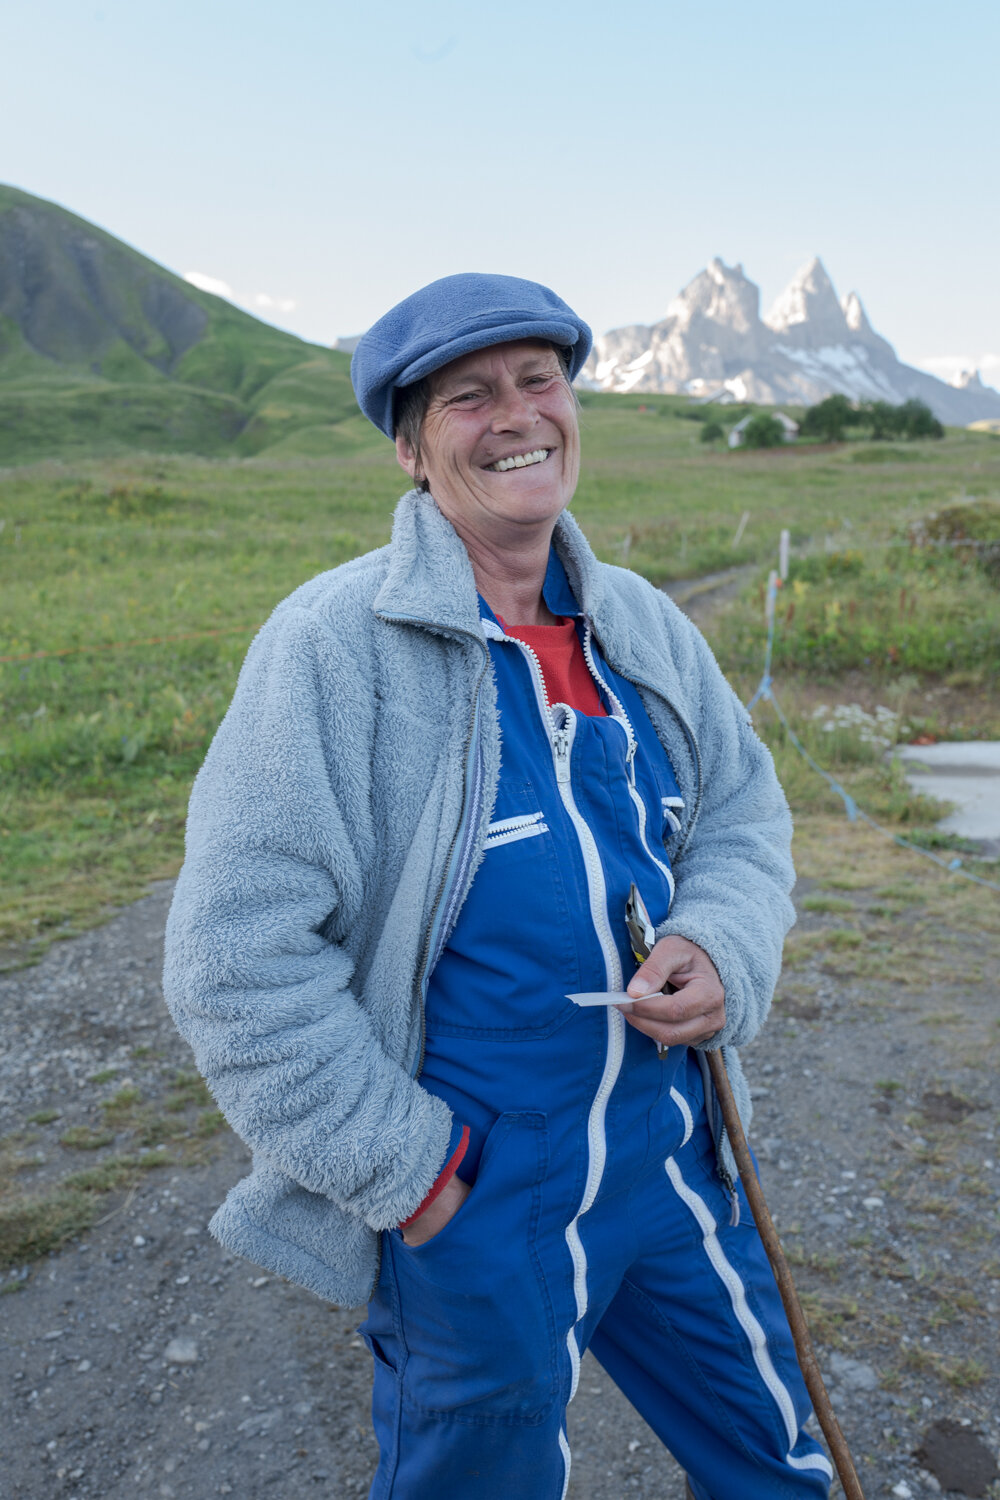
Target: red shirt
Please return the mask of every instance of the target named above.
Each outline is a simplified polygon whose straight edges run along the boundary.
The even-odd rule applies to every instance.
[[[607,716],[596,685],[591,674],[572,618],[560,617],[557,624],[545,626],[509,626],[501,618],[500,623],[506,634],[522,641],[532,649],[538,658],[550,703],[564,703],[587,716]]]

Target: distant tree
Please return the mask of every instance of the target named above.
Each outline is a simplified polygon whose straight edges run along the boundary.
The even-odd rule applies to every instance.
[[[824,442],[840,442],[845,440],[847,428],[858,423],[861,414],[851,404],[847,397],[840,393],[829,396],[806,410],[800,429],[800,434],[805,437],[812,437]]]
[[[941,439],[944,435],[944,428],[927,405],[915,398],[898,405],[894,405],[885,401],[875,401],[863,409],[862,418],[871,426],[871,438],[877,441],[892,438],[918,439],[923,438]]]
[[[912,399],[903,403],[898,409],[902,431],[906,437],[912,439],[925,438],[940,439],[944,437],[944,427],[926,404],[916,399]]]
[[[724,430],[720,423],[716,421],[712,421],[705,424],[702,428],[700,435],[700,441],[704,443],[709,443],[720,441],[724,436]]]
[[[876,441],[887,440],[900,434],[899,408],[886,401],[881,400],[870,403],[863,410],[863,415],[871,427],[871,438]]]
[[[785,439],[784,429],[776,417],[767,413],[759,413],[750,419],[742,434],[744,447],[755,449],[771,448],[781,446]]]

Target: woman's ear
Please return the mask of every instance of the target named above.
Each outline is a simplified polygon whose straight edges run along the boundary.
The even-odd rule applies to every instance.
[[[420,482],[422,476],[419,472],[419,454],[415,452],[410,443],[400,432],[395,435],[395,443],[397,460],[414,482]]]

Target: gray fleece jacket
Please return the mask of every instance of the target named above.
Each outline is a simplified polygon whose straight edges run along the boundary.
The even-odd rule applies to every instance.
[[[365,1302],[377,1278],[379,1231],[402,1222],[420,1205],[446,1159],[453,1121],[447,1105],[420,1085],[424,989],[481,857],[497,784],[501,750],[496,700],[471,566],[462,542],[429,495],[412,490],[398,504],[390,545],[313,579],[280,604],[250,647],[234,697],[193,787],[186,852],[168,923],[164,987],[167,1001],[222,1111],[254,1152],[253,1171],[231,1191],[210,1226],[227,1247],[343,1306]],[[685,797],[681,828],[668,845],[676,877],[675,904],[657,935],[682,934],[710,953],[726,989],[727,1023],[712,1045],[723,1045],[744,1124],[749,1124],[749,1096],[735,1049],[752,1038],[764,1021],[779,971],[783,937],[791,921],[790,817],[771,762],[701,635],[663,594],[632,572],[598,563],[571,515],[558,522],[553,542],[609,665],[636,684]],[[733,1171],[727,1142],[721,1141],[722,1167]]]

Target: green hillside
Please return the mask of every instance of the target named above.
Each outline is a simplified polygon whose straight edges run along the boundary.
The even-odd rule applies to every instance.
[[[110,454],[138,449],[206,455],[257,454],[278,441],[286,453],[299,430],[309,429],[308,450],[338,442],[327,430],[356,415],[347,355],[305,343],[196,288],[102,230],[57,205],[0,184],[0,463],[16,463],[42,457]]]

